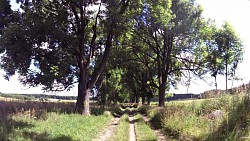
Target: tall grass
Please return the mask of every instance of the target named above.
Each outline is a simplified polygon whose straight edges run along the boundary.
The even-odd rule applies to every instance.
[[[243,137],[249,137],[250,119],[250,101],[249,94],[244,95],[225,95],[221,97],[217,98],[208,99],[189,102],[171,103],[167,104],[167,106],[163,108],[149,108],[149,111],[145,108],[141,108],[143,112],[148,114],[151,119],[151,123],[160,129],[164,130],[166,135],[174,139],[181,140],[203,140],[214,141],[221,140],[219,141],[228,140],[239,140]],[[210,118],[211,113],[216,110],[221,110],[223,114],[222,117]]]
[[[110,121],[111,117],[106,115],[98,116],[84,116],[76,114],[68,114],[48,113],[44,119],[37,119],[25,117],[19,117],[13,116],[12,118],[0,123],[1,130],[0,131],[1,136],[0,139],[5,141],[12,140],[22,141],[53,140],[63,140],[67,141],[74,140],[84,141],[88,141],[96,137],[97,133],[99,133],[101,129],[105,127],[109,121]]]
[[[94,115],[90,116],[84,116],[76,114],[73,114],[74,108],[74,103],[68,102],[69,103],[58,102],[60,103],[52,102],[18,101],[0,101],[0,140],[7,141],[40,141],[38,140],[59,141],[71,141],[75,140],[80,141],[88,141],[96,137],[101,130],[108,124],[111,119],[111,114],[104,114],[103,115],[104,111],[98,107],[92,106],[91,110]]]

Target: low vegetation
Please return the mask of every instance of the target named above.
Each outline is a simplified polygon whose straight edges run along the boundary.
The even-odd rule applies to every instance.
[[[120,122],[115,131],[114,132],[113,136],[112,136],[107,140],[110,141],[129,141],[129,128],[130,124],[129,122],[129,118],[128,114],[125,114],[121,117]]]
[[[149,125],[146,124],[144,120],[140,114],[136,115],[134,119],[135,121],[135,129],[137,137],[137,141],[157,141],[157,138],[155,134],[151,128],[150,129]]]
[[[0,91],[0,97],[9,98],[21,100],[37,100],[37,99],[41,101],[49,101],[49,99],[58,100],[76,100],[76,97],[74,96],[65,96],[55,95],[39,94],[13,94],[1,93]]]
[[[163,130],[167,136],[173,139],[184,140],[206,140],[210,141],[223,140],[239,140],[246,137],[249,137],[250,119],[250,99],[248,94],[244,95],[235,95],[233,96],[225,95],[219,98],[208,99],[202,100],[195,100],[191,102],[180,102],[168,103],[166,107],[162,108],[154,107],[156,108],[142,107],[140,108],[142,113],[146,114],[151,118],[151,123],[159,129]],[[221,111],[221,115],[213,115],[213,112],[217,110]]]
[[[0,101],[0,114],[1,112],[0,121],[0,140],[9,141],[15,140],[22,141],[37,141],[41,140],[66,141],[71,141],[75,140],[82,141],[88,141],[96,137],[99,132],[109,123],[112,117],[111,114],[105,114],[103,110],[95,106],[91,106],[92,111],[94,115],[88,116],[84,116],[77,114],[73,114],[74,103],[69,102],[65,103],[61,102],[47,102],[25,101]]]
[[[29,116],[14,116],[10,119],[0,122],[2,128],[1,132],[1,136],[0,140],[4,140],[6,141],[10,140],[26,141],[49,140],[68,141],[75,140],[84,141],[88,141],[96,137],[97,133],[99,133],[102,128],[110,121],[111,117],[104,115],[84,117],[80,115],[76,114],[68,114],[48,113],[44,113],[41,119],[33,118],[29,118]]]
[[[73,110],[75,105],[71,102],[52,102],[30,101],[21,100],[7,101],[0,100],[0,113],[5,113],[0,115],[0,140],[8,141],[15,140],[23,141],[44,140],[62,141],[65,140],[69,141],[76,140],[82,141],[94,139],[102,129],[110,122],[112,115],[116,117],[121,117],[120,123],[115,130],[109,140],[125,141],[129,140],[129,122],[128,115],[134,114],[138,111],[137,104],[122,104],[104,108],[91,103],[91,116],[86,116],[75,114]],[[241,140],[248,139],[250,135],[250,94],[228,95],[225,94],[220,97],[207,99],[169,102],[165,107],[160,107],[145,105],[139,105],[139,113],[134,117],[135,123],[136,136],[138,141],[150,140],[151,141],[157,140],[155,134],[145,122],[140,114],[147,115],[150,119],[151,124],[154,128],[162,130],[167,137],[176,140],[191,140],[196,141],[205,140],[209,141],[226,140]],[[219,114],[215,115],[215,111],[219,112]],[[109,112],[104,112],[108,110]]]

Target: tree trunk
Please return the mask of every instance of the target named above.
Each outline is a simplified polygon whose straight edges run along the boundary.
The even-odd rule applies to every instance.
[[[135,102],[138,103],[139,103],[139,98],[137,90],[135,92]]]
[[[217,91],[217,76],[214,76],[215,80],[215,85]]]
[[[90,115],[91,111],[90,113],[90,97],[91,89],[86,89],[85,92],[84,106],[83,115]]]
[[[227,81],[228,83],[228,58],[229,60],[228,55],[228,51],[229,49],[227,44],[226,57],[226,65],[225,63],[226,67],[226,91],[227,93],[228,86]]]
[[[135,103],[136,97],[135,95],[130,95],[130,103]]]
[[[76,113],[83,114],[85,113],[85,101],[89,101],[89,96],[87,94],[87,69],[88,68],[84,67],[84,61],[79,61],[80,71],[79,79],[78,84],[78,94],[75,110]]]
[[[164,83],[160,85],[159,88],[159,105],[157,106],[165,106],[165,83]]]
[[[148,96],[147,99],[147,104],[150,105],[151,103],[151,97]]]
[[[227,79],[228,81],[228,71],[227,73],[228,65],[226,60],[226,92],[228,88],[228,86],[227,81],[228,83]]]
[[[82,88],[78,88],[78,93],[75,109],[75,113],[77,113],[82,114],[84,106],[84,102],[83,104],[84,98],[84,92],[83,94],[84,90]],[[81,83],[77,84],[80,85],[80,84]]]
[[[145,104],[145,95],[143,93],[142,98],[142,104]]]
[[[101,103],[103,107],[104,108],[106,104],[106,92],[107,94],[106,87],[106,83],[105,85],[104,91],[105,92],[101,93]]]

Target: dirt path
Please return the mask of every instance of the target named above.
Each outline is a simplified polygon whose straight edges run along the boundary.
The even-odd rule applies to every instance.
[[[112,137],[110,136],[114,133],[115,129],[119,123],[120,119],[121,118],[116,117],[118,118],[113,118],[111,122],[106,129],[101,132],[100,133],[97,137],[99,137],[93,140],[94,141],[105,141],[110,137]]]
[[[130,114],[129,119],[130,126],[129,135],[129,140],[132,141],[136,141],[136,137],[135,130],[134,118],[133,114]]]
[[[149,124],[151,128],[154,132],[157,137],[157,140],[160,141],[173,141],[171,139],[167,139],[163,133],[159,130],[154,129],[150,124],[149,122],[149,118],[143,115],[142,116],[145,122],[149,123]]]

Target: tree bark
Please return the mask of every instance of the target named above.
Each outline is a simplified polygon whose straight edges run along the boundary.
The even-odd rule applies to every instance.
[[[161,84],[159,88],[159,102],[158,106],[165,106],[165,84]]]
[[[78,89],[78,94],[75,108],[75,112],[81,114],[82,114],[83,111],[82,111],[84,107],[83,100],[84,102],[84,93],[82,92],[84,92],[82,88],[79,88]],[[79,87],[80,83],[79,82],[78,87]]]
[[[136,102],[138,105],[139,101],[139,97],[137,93],[136,95]]]
[[[228,63],[226,59],[226,92],[228,89],[228,83],[227,85],[228,79],[228,70],[227,72],[228,68]]]
[[[84,103],[86,99],[86,98],[90,98],[88,97],[86,97],[87,87],[86,88],[87,81],[86,83],[87,77],[87,68],[84,67],[84,62],[82,61],[78,62],[81,64],[79,64],[80,68],[80,72],[78,84],[78,94],[75,110],[76,113],[83,114],[83,110],[85,107],[84,108]]]
[[[90,115],[91,111],[90,113],[90,98],[91,88],[90,90],[89,88],[85,90],[85,94],[84,105],[83,115]]]
[[[147,96],[147,104],[150,105],[151,103],[151,97],[149,96]]]
[[[217,76],[216,75],[214,76],[215,80],[215,85],[217,91]]]
[[[143,93],[142,98],[142,104],[145,104],[146,99],[145,101],[145,95]]]

